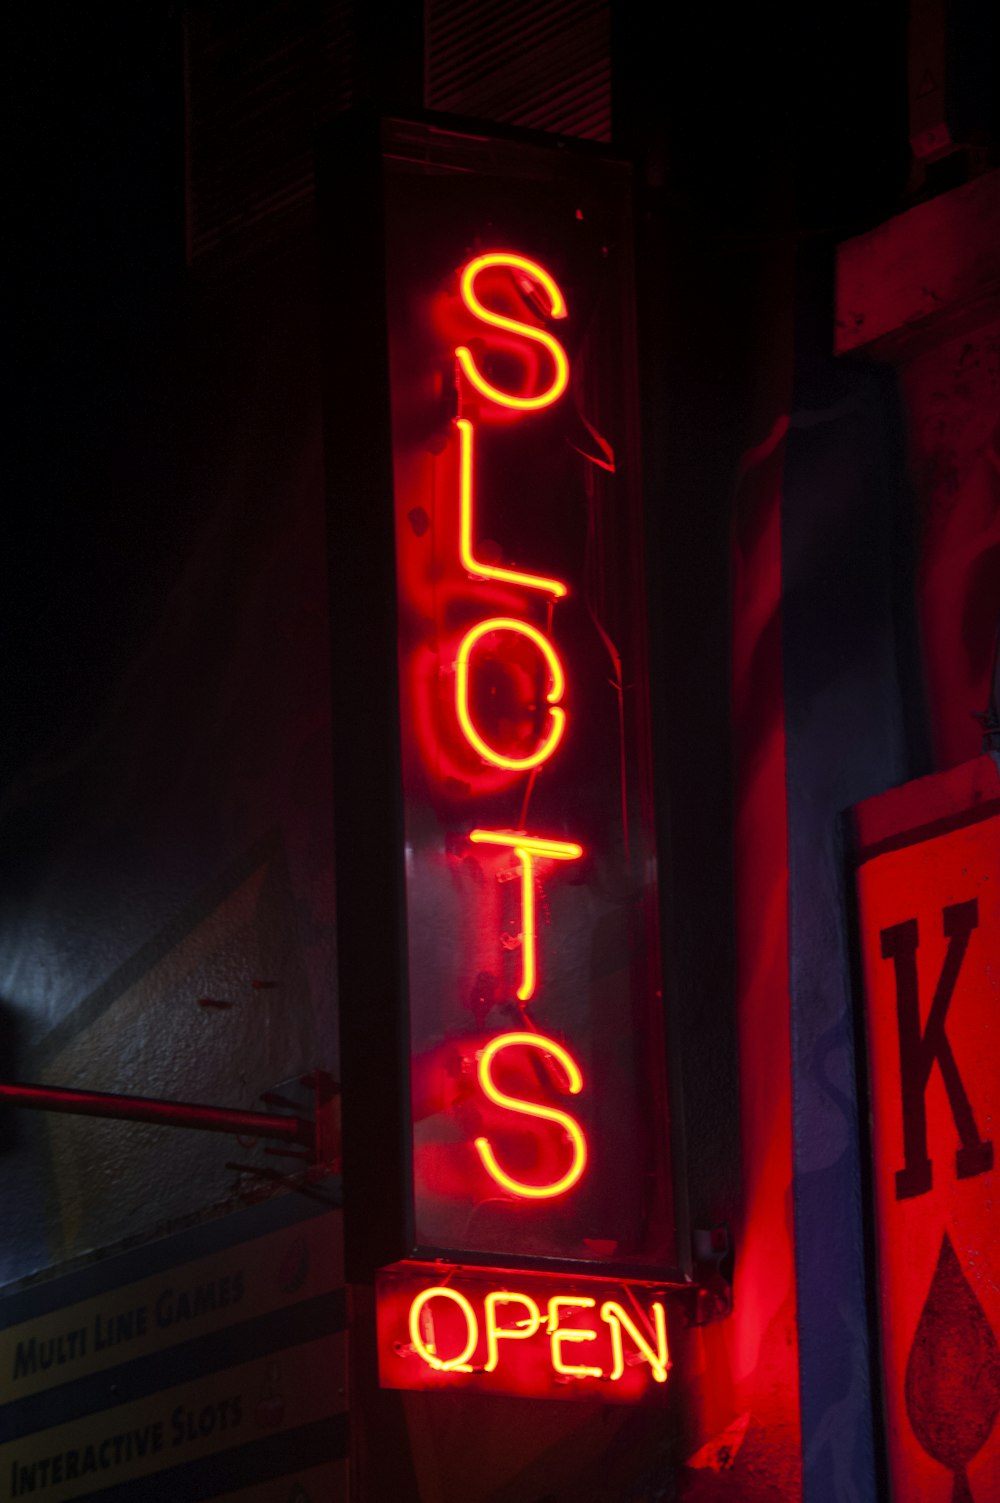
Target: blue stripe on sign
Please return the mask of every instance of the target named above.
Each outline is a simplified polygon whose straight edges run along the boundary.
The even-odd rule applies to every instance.
[[[795,405],[785,459],[782,511],[783,631],[789,879],[789,967],[792,1003],[795,1258],[797,1267],[803,1483],[809,1503],[874,1503],[885,1495],[877,1481],[874,1433],[878,1383],[870,1346],[865,1258],[865,1201],[859,1145],[854,1002],[848,939],[850,922],[840,820],[845,808],[908,777],[906,719],[920,694],[907,695],[898,603],[913,597],[905,576],[907,500],[893,467],[896,451],[894,377],[836,364],[830,352],[824,288],[831,285],[828,247],[818,245],[800,260],[798,308],[818,311],[800,319]]]
[[[285,1227],[290,1227],[340,1208],[340,1178],[332,1177],[320,1186],[313,1186],[306,1192],[282,1195],[258,1205],[224,1215],[160,1240],[145,1243],[122,1254],[106,1254],[99,1261],[0,1297],[0,1330],[47,1314],[198,1259],[217,1251],[223,1251]]]
[[[0,1406],[0,1443],[35,1433],[105,1409],[125,1404],[194,1379],[346,1329],[346,1290],[340,1289],[223,1329],[60,1386]]]

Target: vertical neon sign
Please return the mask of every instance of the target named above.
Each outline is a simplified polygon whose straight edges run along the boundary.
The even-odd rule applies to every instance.
[[[456,712],[461,730],[473,751],[487,763],[518,773],[541,769],[557,752],[567,724],[562,704],[566,686],[565,670],[551,638],[534,625],[514,617],[487,617],[469,629],[461,639],[455,664]],[[568,591],[561,580],[481,562],[473,551],[476,423],[464,414],[480,400],[524,417],[552,406],[567,392],[571,367],[561,343],[535,324],[505,315],[483,304],[476,285],[485,273],[505,275],[526,298],[541,293],[552,319],[567,317],[566,301],[554,278],[536,261],[508,251],[496,251],[473,257],[460,271],[461,298],[466,310],[485,325],[542,347],[553,365],[549,384],[540,391],[511,392],[486,379],[468,345],[455,348],[459,413],[453,424],[459,436],[459,560],[473,578],[504,581],[560,600]],[[475,646],[483,637],[510,633],[531,642],[544,665],[548,723],[540,730],[537,744],[520,757],[501,753],[478,733],[469,706]],[[492,1039],[478,1054],[477,1079],[484,1098],[512,1113],[561,1127],[571,1155],[567,1170],[542,1183],[528,1183],[503,1170],[487,1136],[474,1138],[481,1163],[498,1187],[509,1195],[529,1199],[549,1199],[569,1193],[586,1170],[587,1154],[586,1136],[573,1116],[552,1106],[527,1102],[500,1089],[493,1074],[493,1062],[507,1050],[534,1050],[560,1066],[565,1090],[574,1095],[583,1089],[582,1073],[570,1050],[536,1031],[509,1031]],[[512,848],[521,867],[521,929],[517,936],[521,954],[521,980],[515,995],[522,1004],[535,997],[537,978],[535,906],[536,859],[575,860],[584,854],[577,842],[550,840],[526,832],[473,829],[468,837],[474,843]]]
[[[534,148],[489,146],[489,172],[468,171],[473,145],[433,134],[388,174],[385,200],[394,468],[413,1116],[414,1248],[438,1255],[555,1260],[658,1270],[673,1263],[655,898],[646,723],[640,505],[634,441],[634,360],[627,235],[627,180],[617,166],[596,173]]]
[[[377,1267],[396,1282],[378,1305],[391,1385],[484,1384],[492,1391],[608,1396],[627,1403],[663,1386],[669,1362],[661,1281],[679,1282],[671,1200],[646,690],[641,501],[637,467],[627,168],[533,145],[468,138],[434,127],[384,121],[379,128],[379,194],[366,201],[377,239],[360,277],[368,298],[377,278],[387,302],[384,334],[372,341],[357,298],[334,332],[351,350],[388,351],[389,411],[344,385],[350,359],[336,361],[330,446],[334,536],[338,714],[358,717],[362,732],[342,737],[337,819],[343,859],[338,890],[343,1010],[370,1009],[345,1032],[345,1198],[363,1199],[371,1176],[362,1122],[388,1164],[396,1221],[379,1201],[362,1220],[357,1267]],[[408,1117],[386,1128],[392,1040],[408,1050]],[[392,483],[394,598],[387,601],[378,502]],[[341,205],[359,153],[346,150],[328,204]],[[353,285],[351,256],[342,246],[330,258],[337,286]],[[346,789],[365,787],[376,843]],[[397,649],[393,684],[383,670],[389,624]],[[367,652],[368,675],[339,664],[356,650]],[[395,1169],[401,1126],[410,1133],[404,1163]]]

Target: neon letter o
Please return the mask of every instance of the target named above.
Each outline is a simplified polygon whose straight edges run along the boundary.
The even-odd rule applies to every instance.
[[[555,752],[565,729],[566,714],[558,705],[565,691],[565,674],[557,653],[547,638],[534,627],[515,618],[496,617],[482,621],[468,631],[460,643],[456,661],[456,710],[462,731],[469,743],[484,760],[507,770],[522,771],[539,766]],[[546,700],[549,706],[550,725],[547,733],[535,751],[524,757],[510,757],[499,752],[485,741],[473,722],[469,705],[470,661],[473,650],[483,636],[501,630],[520,634],[528,639],[540,652],[547,666],[549,678]]]
[[[444,1286],[435,1286],[423,1290],[412,1302],[409,1314],[409,1332],[413,1346],[423,1360],[436,1370],[447,1371],[456,1370],[471,1371],[468,1362],[476,1347],[478,1340],[478,1325],[474,1311],[468,1299],[457,1290]],[[468,1333],[466,1346],[458,1356],[450,1359],[441,1359],[426,1345],[421,1334],[419,1318],[425,1304],[433,1297],[447,1297],[458,1305],[464,1316]]]

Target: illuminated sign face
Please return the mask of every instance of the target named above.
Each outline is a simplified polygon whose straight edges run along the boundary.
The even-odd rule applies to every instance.
[[[671,1369],[664,1292],[651,1286],[622,1286],[611,1281],[487,1270],[470,1271],[407,1263],[385,1270],[379,1277],[378,1294],[380,1368],[385,1385],[411,1389],[453,1387],[457,1379],[472,1391],[564,1399],[632,1403],[661,1398]]]
[[[676,1262],[670,1198],[647,719],[641,512],[636,454],[627,174],[618,164],[576,163],[558,151],[429,134],[389,158],[385,189],[408,956],[414,1257],[541,1269],[569,1261],[584,1271],[653,1280]],[[531,1367],[544,1389],[573,1380],[625,1395],[666,1376],[665,1314],[656,1300],[620,1317],[622,1286],[602,1297],[554,1285],[541,1297],[500,1282],[472,1291],[460,1278],[421,1284],[388,1324],[410,1330],[408,1365],[383,1367],[383,1380],[405,1387],[482,1378],[503,1387],[508,1369]],[[634,1319],[643,1384],[615,1375]],[[456,1330],[446,1359],[423,1334],[426,1324]]]

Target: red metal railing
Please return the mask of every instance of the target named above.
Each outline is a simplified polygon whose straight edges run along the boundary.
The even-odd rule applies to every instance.
[[[313,1163],[332,1163],[335,1153],[335,1126],[333,1120],[334,1087],[321,1071],[305,1079],[316,1094],[316,1118],[257,1112],[141,1097],[22,1083],[0,1083],[0,1103],[28,1109],[142,1122],[272,1140],[306,1149]]]

